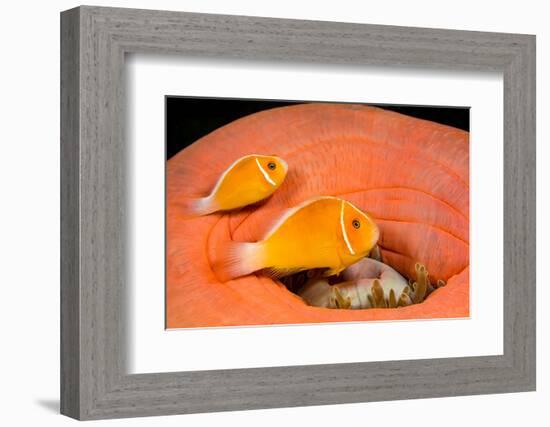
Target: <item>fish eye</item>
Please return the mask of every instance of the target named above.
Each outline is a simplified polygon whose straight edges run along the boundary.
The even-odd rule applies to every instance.
[[[275,170],[276,168],[276,163],[272,162],[269,162],[268,165],[267,165],[270,170]]]
[[[359,229],[361,224],[360,225],[360,221],[356,219],[355,218],[352,222],[352,226],[356,229]]]

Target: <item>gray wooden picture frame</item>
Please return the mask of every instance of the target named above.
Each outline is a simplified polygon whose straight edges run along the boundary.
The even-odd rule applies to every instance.
[[[81,6],[61,13],[61,413],[81,420],[312,405],[526,391],[535,389],[535,36],[525,35],[293,20]],[[333,64],[421,67],[455,70],[489,70],[503,73],[504,85],[504,355],[473,357],[146,374],[126,374],[125,290],[127,273],[126,252],[125,195],[126,183],[124,111],[125,96],[124,73],[125,53],[177,54],[198,57],[237,58]]]

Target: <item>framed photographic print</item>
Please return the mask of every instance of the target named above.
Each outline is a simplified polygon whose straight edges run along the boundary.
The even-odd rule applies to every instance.
[[[535,390],[535,36],[474,32],[79,6],[61,14],[62,217],[61,412],[78,420],[295,406]]]

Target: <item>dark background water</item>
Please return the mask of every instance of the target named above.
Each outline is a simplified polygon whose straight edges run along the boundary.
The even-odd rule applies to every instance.
[[[289,101],[267,100],[189,97],[166,96],[165,110],[166,154],[167,159],[205,135],[224,125],[244,116],[268,109],[307,102],[308,101]],[[363,105],[375,106],[407,115],[436,122],[469,131],[470,123],[469,107],[442,107],[375,104],[363,103]]]

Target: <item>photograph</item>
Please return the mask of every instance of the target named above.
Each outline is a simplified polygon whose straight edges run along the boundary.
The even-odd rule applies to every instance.
[[[338,103],[322,101],[214,98],[165,95],[166,204],[165,208],[166,274],[165,281],[166,329],[462,318],[470,317],[470,182],[470,108],[466,106],[394,105],[367,103]]]

